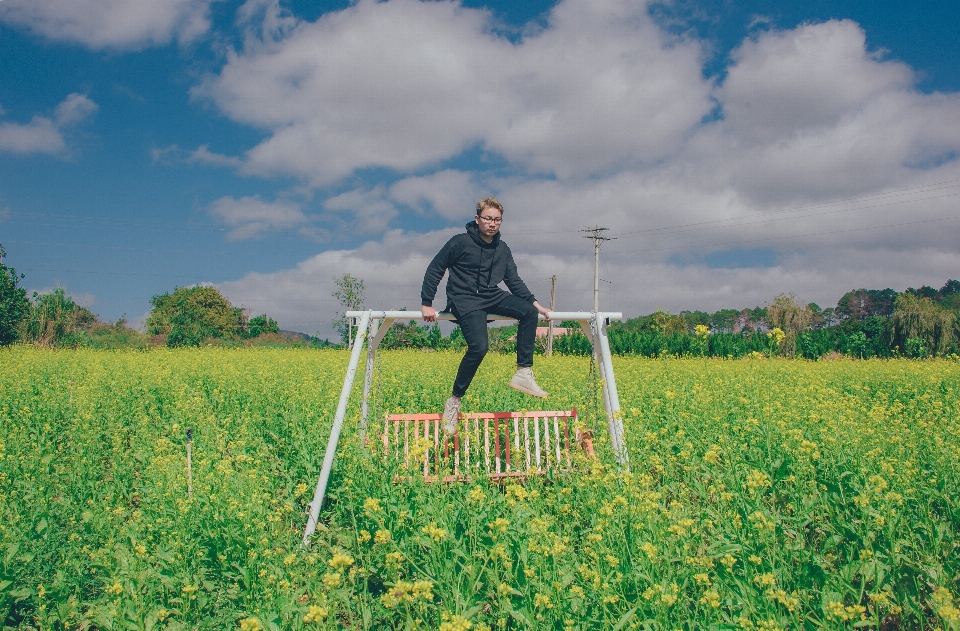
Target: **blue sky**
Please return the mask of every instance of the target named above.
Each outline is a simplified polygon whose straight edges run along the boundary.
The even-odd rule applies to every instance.
[[[151,296],[180,286],[212,282],[253,315],[268,312],[289,329],[327,335],[334,310],[332,277],[347,272],[365,279],[369,307],[417,307],[422,270],[436,249],[470,219],[476,199],[495,193],[507,207],[503,232],[532,291],[547,300],[550,276],[557,273],[559,308],[589,309],[592,262],[581,229],[600,222],[618,239],[603,246],[604,307],[633,315],[657,309],[714,309],[764,304],[783,291],[826,306],[854,287],[901,289],[960,277],[957,247],[960,181],[960,6],[953,2],[780,2],[578,0],[514,2],[307,2],[179,0],[3,0],[0,11],[0,242],[32,291],[62,287],[105,319],[143,320]]]

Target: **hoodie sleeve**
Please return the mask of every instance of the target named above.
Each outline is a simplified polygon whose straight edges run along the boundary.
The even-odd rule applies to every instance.
[[[454,238],[451,238],[443,247],[432,260],[427,269],[424,277],[421,292],[421,306],[432,306],[440,282],[447,270],[451,264],[450,260],[453,249],[453,244]]]
[[[512,256],[512,252],[508,248],[507,252],[506,269],[504,277],[504,281],[511,293],[517,297],[532,303],[536,300],[534,296],[529,290],[518,274],[516,265]]]

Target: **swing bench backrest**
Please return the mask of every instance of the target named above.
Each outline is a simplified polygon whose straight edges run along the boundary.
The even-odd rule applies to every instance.
[[[487,477],[494,480],[540,475],[553,471],[570,471],[582,456],[593,457],[592,435],[579,427],[576,409],[561,411],[501,412],[460,414],[457,430],[452,436],[442,430],[442,414],[386,414],[381,436],[384,456],[395,461],[399,467],[423,476],[426,481],[468,481],[476,477]]]

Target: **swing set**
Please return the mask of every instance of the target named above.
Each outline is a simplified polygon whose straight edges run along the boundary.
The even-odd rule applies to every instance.
[[[385,415],[381,433],[376,437],[385,456],[391,455],[409,471],[413,462],[428,482],[466,481],[481,476],[497,480],[572,468],[571,451],[579,450],[588,456],[594,456],[590,433],[579,430],[577,408],[570,410],[553,411],[461,413],[456,432],[448,436],[441,429],[442,413]],[[368,443],[370,404],[379,344],[396,320],[423,320],[421,311],[347,311],[346,317],[357,323],[357,332],[316,487],[303,537],[306,546],[316,529],[365,341],[367,352],[358,432],[361,443]],[[540,316],[541,320],[576,320],[592,346],[601,385],[611,448],[619,467],[628,468],[629,460],[606,327],[611,320],[622,321],[621,312],[551,312],[549,317]],[[451,313],[438,313],[437,320],[454,320]],[[489,320],[513,320],[507,316],[489,315]]]

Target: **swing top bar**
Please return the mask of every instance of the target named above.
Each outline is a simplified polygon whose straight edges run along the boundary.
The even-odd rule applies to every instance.
[[[345,315],[349,318],[359,318],[368,312],[372,319],[423,320],[422,311],[373,311],[347,311]],[[594,312],[551,312],[549,317],[540,315],[539,319],[543,321],[554,320],[589,320],[594,317]],[[599,312],[595,314],[601,319],[608,320],[623,321],[623,312]],[[455,319],[452,313],[446,312],[438,312],[436,319],[450,321]],[[515,320],[507,316],[489,314],[487,320]]]

